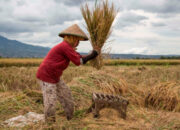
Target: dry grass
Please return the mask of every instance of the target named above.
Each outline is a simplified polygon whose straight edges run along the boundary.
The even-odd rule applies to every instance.
[[[170,82],[166,82],[168,83],[163,83],[156,86],[150,89],[148,93],[146,95],[145,101],[145,105],[146,107],[151,106],[154,108],[159,109],[157,110],[161,109],[165,109],[164,110],[180,112],[180,85],[179,85],[176,83]]]
[[[19,67],[26,66],[26,67],[39,66],[43,59],[39,58],[35,59],[37,58],[0,58],[0,67],[8,67],[15,66]]]
[[[39,89],[38,85],[36,81],[36,69],[38,68],[32,67],[10,67],[9,69],[5,67],[4,67],[0,69],[0,91],[4,92],[7,91],[11,91],[18,90],[16,91],[21,90],[19,91],[26,89]]]
[[[81,10],[82,14],[87,26],[87,30],[88,30],[91,43],[93,49],[97,50],[99,54],[97,58],[94,60],[92,62],[93,67],[100,69],[101,68],[103,64],[102,59],[101,50],[111,33],[111,26],[116,16],[117,11],[115,9],[113,4],[111,5],[109,5],[108,0],[105,1],[103,0],[101,2],[97,3],[93,9],[91,10],[87,3],[86,5],[81,7]]]
[[[102,71],[97,71],[99,72],[95,72],[91,73],[89,77],[93,80],[93,82],[102,93],[117,95],[122,95],[126,92],[127,92],[128,87],[126,81],[121,78],[116,78],[116,77],[109,74],[105,73]]]
[[[172,112],[165,111],[161,109],[157,111],[157,108],[151,107],[151,109],[144,107],[144,101],[147,94],[148,90],[162,89],[162,85],[167,85],[164,91],[165,93],[167,89],[166,97],[172,97],[179,92],[178,87],[180,84],[180,66],[128,66],[105,66],[100,71],[96,71],[94,68],[87,66],[81,67],[70,67],[64,72],[63,77],[68,86],[70,87],[75,101],[75,112],[73,120],[67,121],[65,117],[64,112],[60,104],[57,104],[57,111],[56,115],[57,121],[53,126],[49,126],[43,123],[37,123],[37,124],[24,127],[24,129],[46,129],[50,128],[59,129],[112,129],[116,130],[119,129],[150,129],[154,130],[169,129],[173,129],[177,130],[180,129],[180,113],[176,112],[178,107],[176,106]],[[41,95],[39,86],[36,81],[35,74],[38,67],[4,67],[0,69],[0,117],[0,122],[12,117],[32,111],[39,113],[43,113],[42,95]],[[126,120],[119,118],[116,111],[109,109],[105,109],[101,111],[99,119],[94,119],[91,113],[86,115],[86,111],[91,104],[91,94],[95,91],[103,91],[102,86],[106,86],[105,92],[113,93],[115,89],[119,89],[120,94],[122,90],[124,95],[130,102]],[[168,85],[167,82],[174,83]],[[158,96],[162,96],[158,92]],[[3,129],[9,129],[2,127],[0,126]]]

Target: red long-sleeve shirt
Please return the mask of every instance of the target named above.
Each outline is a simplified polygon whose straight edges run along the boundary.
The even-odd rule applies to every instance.
[[[60,43],[54,47],[50,50],[45,58],[38,69],[37,74],[36,73],[37,78],[43,81],[51,83],[55,83],[59,82],[60,78],[60,77],[65,69],[68,67],[70,61],[72,61],[75,65],[79,66],[81,63],[80,61],[81,55],[74,50],[67,42],[63,41],[64,42]]]

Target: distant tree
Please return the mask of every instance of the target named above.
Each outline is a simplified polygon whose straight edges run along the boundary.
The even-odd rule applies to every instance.
[[[163,56],[161,56],[160,59],[165,59],[165,57]]]
[[[180,59],[180,56],[161,56],[160,59]]]

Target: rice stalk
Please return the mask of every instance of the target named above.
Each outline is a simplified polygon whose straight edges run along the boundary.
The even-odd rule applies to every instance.
[[[102,93],[117,95],[124,95],[127,91],[128,87],[126,81],[124,79],[118,78],[118,79],[112,76],[102,72],[98,72],[90,74],[90,78],[92,79],[94,83],[97,87]]]
[[[109,5],[108,0],[104,1],[102,1],[102,3],[96,3],[94,9],[91,10],[87,4],[81,7],[81,12],[86,23],[87,28],[86,26],[88,33],[89,31],[89,37],[91,44],[93,48],[94,49],[98,51],[99,55],[91,62],[92,66],[100,70],[103,65],[102,51],[102,47],[103,47],[106,41],[109,37],[112,31],[111,32],[111,27],[114,20],[116,16],[117,12],[114,7],[113,2],[111,6]]]
[[[159,109],[157,110],[161,109],[165,110],[172,111],[180,112],[180,87],[177,83],[171,82],[166,82],[168,83],[164,83],[154,87],[149,91],[151,92],[148,92],[146,97],[145,100],[145,106],[147,107],[152,106],[154,108]]]

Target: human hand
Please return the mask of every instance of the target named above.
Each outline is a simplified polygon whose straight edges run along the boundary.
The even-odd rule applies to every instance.
[[[99,47],[97,46],[93,46],[93,49],[97,51],[99,50]]]
[[[86,56],[82,57],[83,63],[84,64],[88,61],[93,59],[97,57],[98,56],[98,52],[96,50],[92,50],[91,54],[90,54]]]

